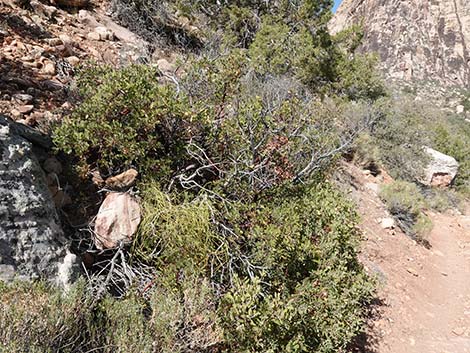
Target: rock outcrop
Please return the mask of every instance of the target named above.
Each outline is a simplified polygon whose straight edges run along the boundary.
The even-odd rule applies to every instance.
[[[452,157],[435,150],[431,148],[426,147],[425,150],[430,158],[428,165],[425,170],[425,176],[422,182],[426,185],[440,187],[445,187],[450,185],[454,179],[458,172],[459,167],[459,163]]]
[[[38,132],[23,125],[16,123],[4,116],[0,115],[0,280],[7,281],[15,278],[28,279],[45,278],[56,281],[59,267],[67,253],[67,244],[61,228],[53,201],[47,187],[45,175],[33,151],[33,145],[48,146],[50,142]]]
[[[411,81],[432,81],[447,86],[456,86],[470,88],[470,2],[466,0],[399,0],[344,0],[330,24],[330,30],[334,33],[346,28],[353,24],[361,24],[364,29],[364,39],[361,51],[374,51],[380,55],[384,71],[389,78]]]

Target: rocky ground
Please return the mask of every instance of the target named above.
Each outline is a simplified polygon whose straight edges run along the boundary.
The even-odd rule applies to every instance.
[[[58,1],[62,6],[34,0],[24,2],[0,0],[0,175],[0,192],[3,196],[0,202],[0,261],[1,277],[11,277],[16,273],[25,278],[35,278],[40,274],[56,279],[58,263],[62,262],[70,245],[70,238],[66,241],[58,224],[59,215],[67,234],[86,225],[91,212],[96,214],[103,197],[96,191],[104,185],[109,189],[123,180],[97,181],[97,185],[82,185],[77,189],[65,160],[53,154],[51,142],[47,134],[51,125],[69,113],[75,98],[72,93],[74,76],[80,66],[93,62],[103,65],[117,66],[143,60],[156,65],[163,71],[173,70],[173,65],[165,58],[163,50],[149,53],[148,43],[114,21],[107,13],[107,3],[93,2],[93,7],[84,1]],[[109,217],[102,216],[100,229],[109,230]],[[88,205],[80,202],[79,197],[85,194],[90,195]],[[82,257],[86,265],[89,255],[85,251]],[[41,237],[33,237],[33,232],[39,232]],[[71,264],[65,273],[75,265]]]
[[[146,42],[128,30],[114,22],[106,13],[106,4],[95,2],[86,9],[73,7],[58,7],[34,0],[30,1],[28,6],[20,7],[8,0],[2,0],[0,8],[0,70],[0,113],[7,113],[14,119],[28,125],[33,126],[49,123],[68,111],[70,104],[69,86],[76,67],[91,61],[104,65],[116,66],[137,61],[151,54],[150,60],[165,70],[172,70],[172,65],[165,59],[163,51],[149,54]]]

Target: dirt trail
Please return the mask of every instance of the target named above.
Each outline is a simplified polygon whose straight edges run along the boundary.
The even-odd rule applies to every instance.
[[[393,304],[386,308],[383,316],[388,319],[388,334],[382,335],[377,351],[381,352],[406,353],[465,353],[470,352],[470,217],[433,214],[432,218],[435,226],[429,237],[433,249],[421,252],[418,266],[406,267],[408,274],[400,278],[402,285],[397,287],[395,281],[395,290],[389,290],[389,298],[393,300]],[[411,252],[408,256],[415,256]],[[393,284],[389,282],[386,286]]]
[[[376,274],[380,282],[379,297],[382,303],[377,306],[378,314],[371,322],[366,347],[362,352],[391,353],[470,353],[470,211],[468,215],[428,213],[435,225],[428,239],[432,247],[427,249],[410,239],[399,230],[386,230],[381,227],[380,220],[389,216],[376,194],[381,180],[350,166],[349,171],[353,178],[354,188],[351,195],[357,200],[363,219],[362,226],[366,234],[361,259],[369,271]]]

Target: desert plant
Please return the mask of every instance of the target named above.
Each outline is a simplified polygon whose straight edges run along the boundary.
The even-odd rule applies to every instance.
[[[380,161],[391,174],[394,178],[415,181],[419,180],[423,174],[429,159],[422,147],[431,145],[431,135],[428,128],[430,122],[425,120],[430,116],[422,114],[427,108],[423,106],[422,109],[418,108],[415,103],[405,99],[396,100],[381,100],[376,103],[377,107],[382,113],[382,118],[372,128],[370,133],[373,138],[373,143],[379,147],[380,155]]]
[[[88,332],[82,329],[92,321],[93,314],[88,307],[92,302],[86,298],[84,282],[78,283],[67,295],[63,295],[61,291],[44,283],[31,283],[19,282],[9,285],[0,282],[0,350],[10,352],[54,352],[58,351],[69,352],[77,345],[86,348],[85,342],[89,341]]]
[[[135,165],[143,175],[167,177],[172,170],[184,164],[184,141],[188,140],[187,132],[191,130],[197,134],[197,121],[204,119],[201,113],[193,110],[185,97],[179,97],[173,87],[158,81],[159,73],[157,69],[143,65],[135,65],[118,70],[107,67],[94,66],[82,71],[77,83],[83,101],[71,115],[63,120],[54,131],[54,141],[60,150],[78,157],[82,166],[91,168],[98,167],[106,175]]]
[[[340,350],[360,331],[363,320],[357,309],[363,305],[371,293],[371,287],[354,255],[359,233],[355,227],[353,206],[347,202],[332,187],[325,186],[281,192],[282,197],[262,207],[258,206],[248,213],[249,219],[243,223],[251,225],[244,229],[244,237],[253,249],[253,255],[249,257],[253,267],[261,269],[243,278],[235,277],[233,286],[222,299],[220,318],[227,342],[233,351],[256,352],[331,352]]]
[[[400,228],[407,234],[426,245],[425,235],[432,229],[432,223],[428,217],[423,212],[427,206],[425,198],[419,188],[416,184],[404,181],[394,181],[393,183],[383,186],[379,195],[384,201],[389,211],[398,221]]]
[[[469,194],[470,190],[470,124],[459,117],[452,117],[441,122],[434,127],[434,145],[436,149],[455,158],[459,163],[459,171],[454,182],[454,184],[458,190],[467,195]]]

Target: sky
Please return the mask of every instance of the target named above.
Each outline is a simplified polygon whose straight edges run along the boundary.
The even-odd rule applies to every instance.
[[[342,0],[335,0],[334,3],[333,11],[334,13],[340,4]]]

